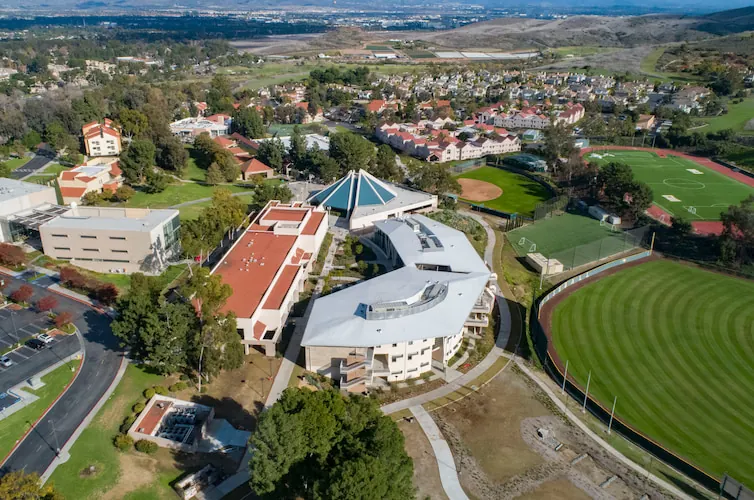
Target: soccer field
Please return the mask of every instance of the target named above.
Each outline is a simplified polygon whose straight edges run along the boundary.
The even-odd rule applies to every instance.
[[[633,237],[624,232],[611,230],[608,226],[601,226],[597,220],[585,215],[570,213],[563,214],[541,220],[506,233],[506,237],[519,255],[524,256],[532,251],[540,253],[547,258],[557,259],[569,269],[601,259],[614,254],[629,250],[637,245]]]
[[[754,188],[748,186],[691,160],[670,155],[663,158],[652,152],[642,151],[608,150],[586,154],[584,160],[601,164],[612,162],[620,162],[630,165],[637,180],[647,183],[653,189],[654,203],[673,216],[681,216],[692,221],[720,221],[720,213],[725,212],[730,205],[735,205],[754,193]]]
[[[461,174],[457,178],[463,178],[474,179],[491,183],[503,189],[503,194],[494,199],[483,202],[484,206],[506,212],[514,212],[530,216],[538,203],[547,200],[553,196],[544,186],[522,175],[493,167],[485,166]]]
[[[719,477],[725,472],[754,487],[754,403],[754,371],[751,365],[754,347],[754,282],[733,278],[676,262],[657,260],[619,271],[575,291],[554,308],[551,329],[555,348],[562,362],[569,361],[568,372],[584,387],[591,370],[590,393],[609,408],[617,395],[616,415],[635,428],[714,476]]]

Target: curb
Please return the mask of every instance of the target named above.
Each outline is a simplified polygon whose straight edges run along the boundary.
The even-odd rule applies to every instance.
[[[44,418],[58,401],[62,398],[77,379],[81,371],[81,368],[85,360],[85,351],[82,351],[81,358],[73,378],[66,386],[63,390],[48,406],[43,413],[17,441],[12,448],[0,463],[0,468],[2,468],[7,461],[22,443],[28,435]]]
[[[76,428],[70,438],[65,442],[61,448],[59,457],[56,457],[40,477],[41,484],[44,484],[59,465],[66,462],[70,457],[70,450],[82,433],[111,396],[115,389],[119,385],[128,364],[128,360],[124,354],[121,360],[121,364],[115,377],[105,392],[100,399]]]

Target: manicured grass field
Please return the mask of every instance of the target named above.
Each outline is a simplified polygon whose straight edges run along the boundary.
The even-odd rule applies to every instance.
[[[693,161],[669,155],[663,159],[654,153],[645,151],[625,151],[613,150],[586,154],[585,160],[602,164],[610,162],[620,162],[630,165],[637,179],[646,183],[653,189],[654,203],[672,215],[685,217],[690,220],[720,220],[720,213],[726,211],[729,206],[736,204],[754,193],[754,189],[722,174],[707,168]]]
[[[149,194],[143,191],[137,191],[135,195],[125,204],[129,207],[146,208],[165,208],[185,202],[205,198],[211,197],[215,187],[211,186],[194,183],[178,183],[169,185],[162,193]],[[248,191],[245,187],[233,185],[218,186],[229,190],[232,192],[239,192]]]
[[[750,97],[735,105],[728,102],[728,113],[718,116],[701,118],[700,121],[709,124],[705,127],[699,129],[702,133],[715,132],[725,129],[733,129],[736,133],[754,134],[754,130],[744,130],[744,126],[751,120],[754,119],[754,97]]]
[[[198,203],[178,208],[180,215],[180,220],[183,221],[192,220],[198,218],[201,214],[203,210],[211,205],[211,200]],[[251,202],[254,194],[249,194],[236,197],[247,203]]]
[[[489,166],[485,166],[460,174],[458,178],[475,179],[491,183],[498,186],[503,190],[503,194],[497,198],[483,203],[486,207],[507,212],[515,212],[526,215],[532,214],[537,204],[552,197],[551,193],[542,185],[524,176],[515,173]]]
[[[601,226],[597,220],[582,214],[563,213],[564,214],[540,220],[509,232],[506,237],[518,254],[524,256],[531,251],[532,244],[536,245],[535,252],[543,254],[545,257],[559,260],[563,265],[569,268],[575,267],[595,261],[617,253],[629,250],[634,247],[633,238],[620,231],[614,231],[606,226]]]
[[[13,414],[0,421],[0,460],[8,454],[18,439],[20,439],[29,428],[31,424],[35,422],[72,379],[75,372],[71,371],[70,367],[66,364],[54,370],[42,378],[45,385],[37,390],[26,389],[26,391],[35,394],[39,399]],[[79,361],[75,360],[70,362],[70,366],[77,368]]]
[[[590,393],[609,408],[617,395],[616,415],[656,441],[718,478],[725,472],[749,485],[754,485],[754,454],[750,451],[754,437],[754,406],[750,404],[754,388],[754,371],[750,368],[754,345],[752,330],[754,321],[754,282],[729,277],[671,261],[654,261],[620,271],[574,292],[555,308],[552,324],[554,345],[562,362],[569,361],[569,372],[583,387],[591,370]]]
[[[11,170],[15,170],[26,164],[31,158],[29,157],[23,157],[19,158],[13,158],[2,162],[9,166]]]

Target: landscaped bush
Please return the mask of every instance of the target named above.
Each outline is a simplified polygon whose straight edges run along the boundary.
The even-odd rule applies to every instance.
[[[140,402],[133,405],[132,410],[137,414],[141,413],[145,408],[146,405],[144,403]]]
[[[55,316],[54,322],[57,328],[62,328],[72,322],[73,316],[69,311],[63,311]]]
[[[178,382],[168,387],[170,392],[178,392],[182,390],[186,389],[187,385],[185,382]]]
[[[24,284],[18,289],[11,293],[10,298],[14,301],[18,303],[28,302],[32,297],[34,292],[33,288],[29,285]]]
[[[120,429],[122,433],[126,433],[128,431],[135,421],[137,417],[135,414],[132,414],[127,417],[126,417],[121,425]]]
[[[118,434],[114,439],[114,445],[121,451],[127,451],[134,445],[134,441],[129,435],[125,434]]]
[[[158,445],[152,441],[146,440],[140,440],[135,443],[135,447],[137,451],[148,454],[153,454],[158,451]]]
[[[156,386],[153,388],[156,394],[163,395],[167,395],[168,391],[167,390],[164,386]]]
[[[145,398],[150,399],[155,395],[155,391],[154,388],[149,388],[145,390],[144,393]]]
[[[14,245],[6,243],[0,243],[0,263],[7,266],[16,267],[24,264],[26,258],[22,249]]]
[[[60,279],[63,285],[67,287],[84,293],[91,298],[97,300],[105,305],[111,305],[117,299],[118,293],[117,287],[110,283],[105,283],[85,275],[73,267],[63,267],[60,271]]]

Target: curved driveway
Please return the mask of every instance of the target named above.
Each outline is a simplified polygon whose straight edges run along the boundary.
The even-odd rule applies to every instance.
[[[59,296],[59,310],[70,311],[74,316],[74,323],[80,330],[85,354],[83,364],[74,382],[37,425],[28,434],[2,465],[1,473],[23,469],[27,472],[43,474],[55,459],[57,449],[63,447],[77,428],[105,393],[117,374],[123,355],[117,340],[113,335],[110,328],[111,319],[88,306],[67,297]],[[35,291],[35,298],[51,293],[45,288],[31,284]],[[6,281],[10,279],[12,283],[5,292],[10,293],[23,282],[19,280],[3,277]]]

